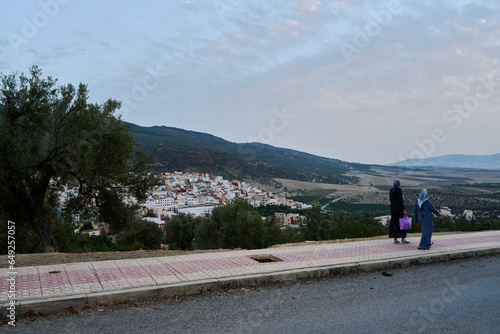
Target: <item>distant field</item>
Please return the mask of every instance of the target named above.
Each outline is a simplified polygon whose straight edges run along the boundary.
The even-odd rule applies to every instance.
[[[275,180],[283,185],[282,192],[285,187],[289,191],[296,192],[297,190],[301,191],[305,194],[309,195],[313,195],[324,196],[337,193],[347,193],[345,194],[363,192],[370,191],[370,188],[365,186],[359,185],[331,184],[310,182],[293,180],[285,179],[280,179],[278,178],[273,180]]]
[[[390,213],[390,205],[374,204],[357,204],[347,203],[343,201],[338,201],[327,206],[328,210],[336,211],[357,212],[376,212],[381,214],[381,215]]]
[[[305,195],[301,196],[295,196],[291,197],[292,200],[306,204],[314,204],[318,203],[319,204],[325,204],[330,200],[322,196],[314,195],[311,196]]]
[[[308,203],[325,203],[325,197],[337,198],[341,197],[345,198],[329,206],[328,209],[355,212],[365,211],[378,212],[385,211],[389,204],[388,191],[392,186],[394,177],[400,177],[405,194],[406,204],[411,208],[422,188],[427,188],[433,202],[438,206],[447,206],[452,208],[454,213],[461,213],[462,210],[467,209],[488,211],[492,214],[500,211],[500,171],[446,170],[442,169],[432,170],[404,170],[393,167],[380,167],[376,166],[367,171],[355,171],[349,175],[359,177],[359,184],[353,185],[328,184],[282,179],[274,179],[283,185],[278,191],[295,197],[297,201],[302,195],[301,202]]]
[[[360,177],[359,185],[372,186],[382,189],[389,189],[392,185],[393,179],[397,177],[401,179],[403,187],[436,187],[460,184],[495,183],[500,183],[500,171],[480,171],[451,169],[407,170],[391,167],[372,167],[370,172],[353,172],[348,175]]]

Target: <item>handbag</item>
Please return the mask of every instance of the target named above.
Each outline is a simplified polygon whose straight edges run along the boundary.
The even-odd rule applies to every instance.
[[[401,231],[402,230],[407,230],[412,228],[411,223],[412,220],[411,217],[406,216],[402,218],[399,218],[399,223]]]

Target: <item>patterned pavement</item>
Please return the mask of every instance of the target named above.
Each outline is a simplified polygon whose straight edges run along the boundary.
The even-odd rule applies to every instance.
[[[82,294],[103,293],[145,287],[165,287],[178,283],[187,283],[210,279],[214,280],[232,278],[240,278],[250,275],[263,275],[303,269],[311,269],[325,267],[333,267],[347,264],[399,259],[433,254],[437,255],[475,250],[500,248],[500,231],[453,234],[434,236],[432,249],[425,251],[417,249],[419,238],[409,238],[411,244],[394,244],[391,239],[362,241],[328,244],[321,244],[253,250],[244,250],[163,257],[81,263],[15,268],[16,284],[16,301],[39,300]],[[0,269],[0,305],[8,302],[9,284],[8,279],[12,274],[10,269]]]

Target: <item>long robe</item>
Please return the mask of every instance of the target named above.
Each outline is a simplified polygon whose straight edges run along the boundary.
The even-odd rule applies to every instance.
[[[403,210],[405,210],[404,200],[403,196],[403,192],[401,188],[397,187],[392,187],[389,192],[389,196],[391,205],[391,218],[389,230],[389,238],[406,238],[407,233],[406,230],[401,230],[399,223],[399,218],[403,218],[404,216]]]
[[[432,213],[436,214],[437,216],[441,216],[440,212],[436,209],[430,200],[427,199],[422,203],[421,208],[418,204],[418,199],[415,203],[413,210],[414,216],[417,221],[420,225],[422,233],[421,240],[419,246],[425,249],[429,249],[431,246],[431,240],[433,229],[433,224],[434,222]]]

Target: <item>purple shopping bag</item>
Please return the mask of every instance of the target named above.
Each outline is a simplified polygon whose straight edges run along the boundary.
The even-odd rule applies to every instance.
[[[412,220],[411,217],[406,216],[402,218],[399,218],[399,221],[400,229],[403,230],[411,229],[412,228],[411,223]]]

